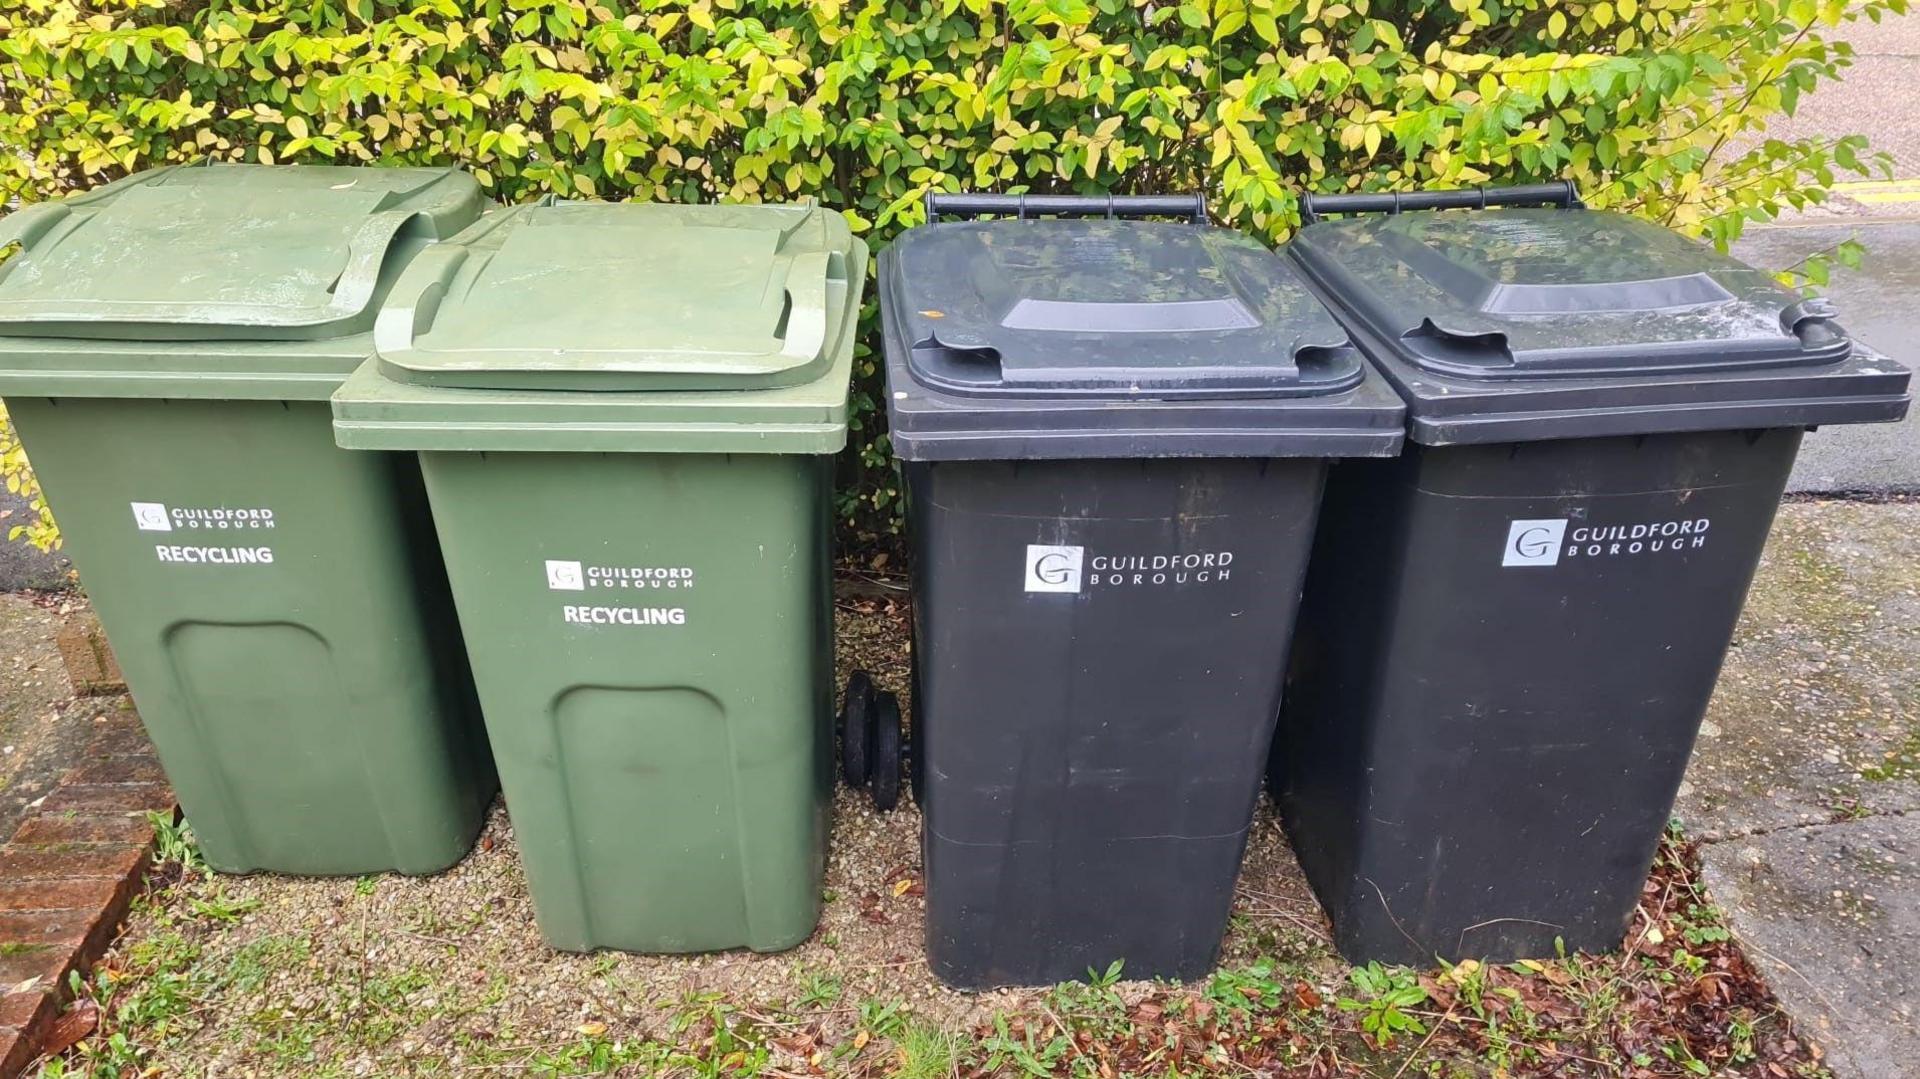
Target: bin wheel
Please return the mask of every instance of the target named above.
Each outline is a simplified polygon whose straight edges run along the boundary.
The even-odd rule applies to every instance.
[[[897,696],[890,692],[882,692],[877,695],[873,713],[874,753],[871,759],[870,790],[875,808],[881,812],[889,812],[897,805],[901,791],[904,760],[901,717]]]
[[[870,772],[875,691],[870,676],[864,671],[855,670],[848,681],[838,722],[841,739],[841,772],[844,782],[851,787],[857,788],[866,785]]]

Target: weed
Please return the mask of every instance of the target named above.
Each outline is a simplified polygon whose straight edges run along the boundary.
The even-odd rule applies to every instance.
[[[172,812],[150,812],[146,815],[155,836],[155,858],[158,863],[178,865],[183,876],[209,876],[211,872],[201,855],[197,841],[190,824],[183,818],[177,820]]]
[[[839,1001],[844,991],[842,979],[836,975],[810,971],[803,975],[801,992],[792,1005],[800,1009],[829,1007]]]
[[[664,1054],[665,1070],[704,1079],[759,1076],[766,1070],[771,1057],[763,1035],[753,1024],[742,1019],[722,994],[694,994],[687,998],[672,1025],[673,1031],[682,1038],[682,1045]]]
[[[360,876],[355,882],[354,891],[356,896],[362,898],[373,896],[378,889],[379,877],[371,875]]]
[[[1731,939],[1731,932],[1725,927],[1723,913],[1716,907],[1709,904],[1692,903],[1687,906],[1684,914],[1674,917],[1675,924],[1681,929],[1683,938],[1691,945],[1696,947],[1711,943],[1724,942]]]
[[[1245,968],[1221,969],[1208,980],[1204,992],[1205,998],[1230,1011],[1245,1012],[1261,1006],[1269,1007],[1283,998],[1284,988],[1275,978],[1276,968],[1272,960],[1262,958]]]
[[[875,1037],[893,1037],[906,1025],[907,1015],[904,1003],[896,1000],[866,1000],[859,1004],[860,1026]]]
[[[1361,1029],[1370,1035],[1384,1048],[1400,1033],[1424,1034],[1427,1028],[1406,1010],[1418,1006],[1428,999],[1427,991],[1419,985],[1416,974],[1412,970],[1401,967],[1384,967],[1377,962],[1370,962],[1367,966],[1354,968],[1349,974],[1349,978],[1361,994],[1359,999],[1343,997],[1336,1002],[1340,1010],[1361,1012]]]
[[[246,914],[260,907],[260,900],[256,898],[236,898],[228,896],[223,886],[216,885],[211,895],[205,898],[189,897],[189,909],[197,916],[211,921],[227,924],[236,923]]]
[[[1017,1028],[1006,1014],[995,1014],[993,1030],[982,1039],[981,1047],[985,1055],[984,1072],[996,1073],[1010,1067],[1025,1075],[1037,1077],[1051,1077],[1067,1059],[1072,1048],[1071,1039],[1063,1032],[1051,1030],[1036,1036],[1033,1030],[1022,1021]]]
[[[585,1037],[558,1050],[537,1053],[529,1063],[535,1075],[604,1075],[625,1067],[651,1065],[662,1057],[661,1048],[649,1042],[631,1042],[612,1040],[603,1035]]]

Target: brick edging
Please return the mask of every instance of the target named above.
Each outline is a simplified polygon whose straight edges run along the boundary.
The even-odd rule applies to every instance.
[[[125,680],[103,632],[97,621],[85,613],[55,630],[55,644],[75,695],[83,697],[126,693]]]
[[[89,969],[110,944],[151,861],[155,839],[147,812],[175,812],[175,803],[131,704],[121,701],[96,719],[80,760],[0,848],[0,1079],[14,1079],[40,1056],[42,1043],[66,999],[69,972]]]

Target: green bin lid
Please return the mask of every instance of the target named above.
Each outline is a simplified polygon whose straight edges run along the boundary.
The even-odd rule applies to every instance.
[[[477,216],[483,199],[473,179],[455,169],[218,165],[159,168],[66,200],[30,206],[0,221],[0,247],[17,240],[23,250],[0,266],[0,336],[136,340],[288,341],[341,337],[369,329],[382,285],[417,245],[457,231]]]
[[[396,282],[375,321],[374,354],[332,395],[336,443],[346,448],[392,450],[826,454],[844,446],[853,349],[868,256],[841,216],[810,202],[788,205],[688,205],[572,202],[550,199],[492,214],[421,255]]]
[[[381,313],[375,332],[376,349],[387,377],[417,385],[482,389],[617,390],[735,390],[793,385],[812,380],[827,366],[828,324],[849,295],[846,252],[819,246],[814,206],[714,206],[571,202],[549,199],[495,217],[425,257],[403,278]]]

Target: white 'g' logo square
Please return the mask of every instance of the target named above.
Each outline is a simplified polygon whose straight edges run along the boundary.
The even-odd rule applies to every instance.
[[[137,528],[143,531],[173,531],[167,507],[163,504],[148,502],[131,502],[130,504]]]
[[[545,565],[547,583],[550,590],[560,590],[581,591],[585,590],[583,567],[580,561],[546,560]]]
[[[1502,566],[1556,566],[1561,556],[1562,545],[1568,521],[1564,519],[1533,519],[1515,520],[1511,522],[1502,561]]]
[[[1076,593],[1081,591],[1084,547],[1079,546],[1031,545],[1026,546],[1025,575],[1025,591],[1030,592],[1055,593]]]

